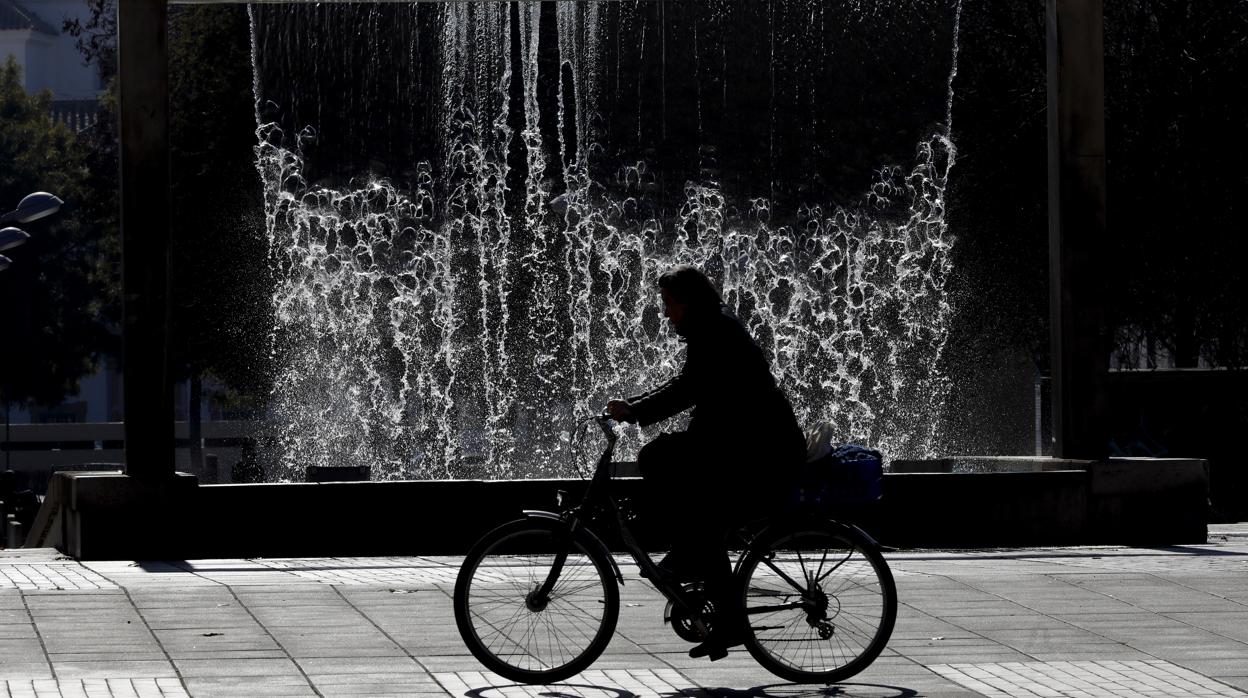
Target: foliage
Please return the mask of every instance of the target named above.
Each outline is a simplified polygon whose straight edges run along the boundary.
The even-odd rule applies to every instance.
[[[1215,367],[1248,365],[1248,333],[1241,319],[1248,315],[1248,276],[1242,261],[1248,253],[1245,231],[1248,146],[1241,133],[1248,120],[1248,107],[1238,93],[1248,65],[1248,5],[1241,0],[1198,2],[1190,0],[1106,0],[1105,10],[1108,219],[1112,248],[1109,307],[1118,331],[1120,358],[1132,362],[1149,363],[1149,356],[1132,356],[1151,342],[1174,354],[1178,366],[1195,366],[1199,357]]]
[[[76,18],[64,20],[62,30],[76,38],[76,47],[82,55],[86,65],[95,64],[98,73],[106,84],[117,74],[117,60],[116,43],[117,27],[115,7],[116,0],[86,0],[89,10],[89,18],[85,24]]]
[[[1244,366],[1248,361],[1248,334],[1241,319],[1248,314],[1248,274],[1241,260],[1248,256],[1248,236],[1244,236],[1247,143],[1241,134],[1248,112],[1237,91],[1248,65],[1248,12],[1242,0],[1196,3],[1189,0],[1105,0],[1105,60],[1107,171],[1107,257],[1102,264],[1109,328],[1116,338],[1114,365],[1150,366],[1149,347],[1155,348],[1154,362],[1164,367],[1166,353],[1174,353],[1177,365]],[[1049,372],[1049,259],[1047,221],[1047,97],[1045,3],[964,0],[958,75],[954,83],[953,132],[959,156],[950,178],[949,221],[958,238],[955,253],[957,319],[946,355],[954,385],[950,413],[961,451],[1017,453],[1031,437],[1030,374]]]
[[[1179,366],[1195,366],[1198,356],[1214,366],[1243,366],[1248,360],[1248,335],[1239,319],[1248,314],[1248,275],[1240,261],[1248,251],[1248,240],[1243,234],[1246,143],[1240,135],[1248,110],[1233,87],[1241,83],[1248,60],[1248,13],[1242,0],[1196,3],[1186,0],[1107,0],[1105,7],[1105,47],[1108,257],[1104,264],[1110,330],[1115,332],[1117,359],[1148,365],[1147,344],[1173,353]],[[956,334],[967,355],[984,356],[994,345],[1023,345],[1041,371],[1048,371],[1048,293],[1045,30],[1043,4],[968,0],[964,6],[960,70],[955,86],[954,134],[960,157],[951,181],[951,220],[960,232],[957,267],[962,275],[959,303],[963,326]]]
[[[171,7],[169,19],[170,123],[173,254],[171,335],[170,344],[173,370],[180,375],[206,372],[240,393],[262,394],[266,384],[262,344],[268,327],[266,250],[261,232],[261,203],[252,150],[255,144],[248,19],[245,8],[235,6]],[[100,119],[91,151],[92,194],[101,218],[116,224],[118,162],[114,83],[107,98],[108,118]],[[89,0],[91,13],[86,22],[68,21],[64,29],[79,39],[77,45],[85,60],[96,65],[101,77],[110,83],[116,72],[116,0]]]
[[[177,361],[189,372],[203,370],[237,391],[262,395],[268,388],[265,342],[269,325],[269,284],[260,185],[254,161],[255,108],[251,88],[250,28],[246,9],[240,6],[181,6],[171,10],[169,29],[173,221],[174,243],[172,348]]]
[[[93,369],[96,356],[110,343],[101,316],[110,265],[107,237],[95,226],[84,204],[88,174],[82,149],[69,129],[50,118],[51,94],[27,95],[21,79],[21,68],[11,56],[0,70],[0,163],[0,207],[6,211],[15,207],[22,197],[34,191],[50,191],[66,201],[59,215],[22,225],[32,236],[27,244],[8,253],[16,263],[0,275],[0,319],[4,340],[0,345],[0,388],[6,401],[54,404],[76,391],[78,380]]]

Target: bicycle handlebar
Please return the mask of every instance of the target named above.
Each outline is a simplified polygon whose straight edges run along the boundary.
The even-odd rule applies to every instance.
[[[608,413],[603,413],[598,415],[594,418],[602,430],[607,439],[613,443],[616,441],[617,437],[614,427],[614,421]]]

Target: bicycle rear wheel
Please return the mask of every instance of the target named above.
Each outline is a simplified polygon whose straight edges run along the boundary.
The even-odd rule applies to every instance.
[[[586,669],[604,650],[612,637],[618,616],[618,591],[609,562],[596,539],[583,535],[568,536],[563,522],[540,519],[525,519],[506,524],[485,535],[469,553],[461,567],[453,595],[457,628],[470,651],[486,668],[506,678],[522,683],[549,683],[564,680]],[[544,600],[534,594],[547,580],[558,558],[566,553],[557,580]]]
[[[786,527],[767,537],[763,545],[753,549],[743,561],[740,573],[744,582],[744,601],[750,627],[745,647],[763,667],[788,681],[838,683],[862,671],[881,653],[891,635],[896,616],[896,590],[891,572],[875,545],[853,528],[825,520]]]

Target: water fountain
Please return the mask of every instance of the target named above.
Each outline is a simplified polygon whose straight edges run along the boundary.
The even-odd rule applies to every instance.
[[[667,263],[692,262],[707,269],[760,340],[805,423],[830,420],[849,438],[879,446],[898,464],[866,526],[889,545],[952,546],[1204,541],[1205,461],[1155,458],[1032,462],[942,457],[938,418],[946,385],[940,369],[951,310],[946,292],[953,235],[945,218],[945,193],[954,159],[951,118],[961,2],[860,2],[714,0],[702,3],[304,3],[251,5],[258,155],[275,286],[271,349],[278,364],[267,437],[277,480],[298,481],[307,465],[370,466],[380,482],[198,485],[192,476],[147,479],[112,473],[58,474],[39,517],[40,542],[93,558],[160,554],[211,557],[459,552],[484,529],[526,506],[549,508],[555,489],[575,489],[566,461],[570,418],[676,370],[677,347],[660,320],[652,280]],[[167,162],[155,141],[138,154]],[[887,110],[905,102],[900,120]]]
[[[270,420],[276,480],[300,480],[306,465],[371,466],[375,479],[535,477],[570,474],[568,447],[573,415],[588,415],[611,397],[632,394],[679,368],[679,344],[661,320],[654,279],[670,263],[696,263],[721,285],[726,302],[755,333],[804,425],[832,421],[846,439],[869,443],[898,458],[934,455],[946,385],[940,369],[951,309],[945,289],[954,237],[945,218],[944,194],[955,152],[949,133],[959,3],[936,2],[886,20],[873,2],[828,9],[820,2],[652,4],[536,3],[387,6],[257,6],[251,9],[256,78],[259,167],[275,276],[273,350],[278,357]],[[828,111],[851,96],[816,92],[854,56],[849,37],[887,44],[935,17],[943,28],[910,59],[939,65],[924,72],[932,98],[912,118],[901,155],[871,155],[872,169],[839,176],[835,168],[850,146],[828,126]],[[728,33],[757,21],[769,23],[767,33]]]

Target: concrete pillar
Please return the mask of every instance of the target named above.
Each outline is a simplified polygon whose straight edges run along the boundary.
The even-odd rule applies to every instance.
[[[172,386],[168,368],[168,325],[171,250],[167,24],[167,2],[148,0],[119,0],[117,9],[119,77],[120,174],[123,306],[123,362],[126,474],[147,479],[160,479],[174,475],[174,422]]]
[[[1047,0],[1048,145],[1051,324],[1054,455],[1059,458],[1099,458],[1107,456],[1108,434],[1106,425],[1105,386],[1110,352],[1104,306],[1104,279],[1106,239],[1103,25],[1103,0]]]

